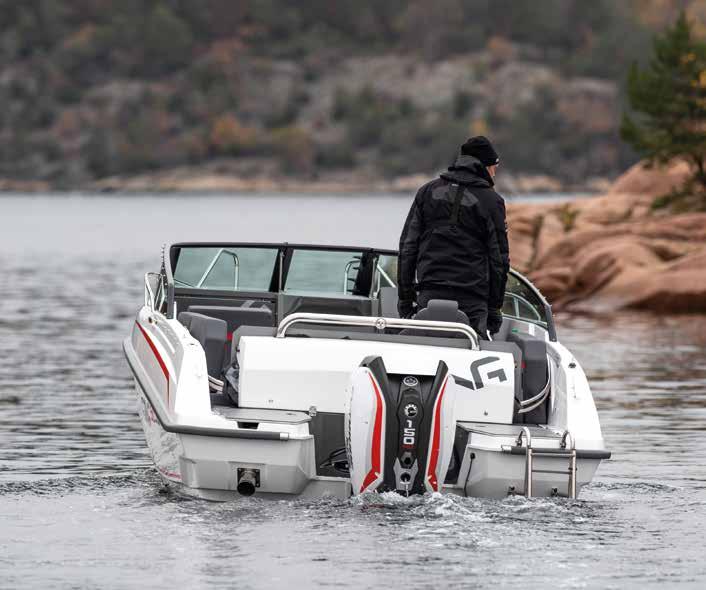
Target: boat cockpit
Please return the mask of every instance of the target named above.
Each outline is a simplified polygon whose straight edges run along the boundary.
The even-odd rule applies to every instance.
[[[242,336],[280,336],[392,342],[461,348],[469,348],[512,353],[515,360],[516,423],[546,423],[550,378],[546,342],[557,340],[550,306],[535,287],[517,271],[510,270],[503,309],[504,320],[500,331],[491,341],[479,338],[471,328],[409,330],[394,323],[397,314],[397,252],[392,250],[287,244],[211,243],[179,243],[171,246],[160,273],[147,273],[145,294],[146,305],[170,318],[177,318],[203,347],[212,389],[212,405],[237,405],[237,356]],[[453,302],[433,301],[416,318],[434,322],[453,322],[455,326],[469,323]]]

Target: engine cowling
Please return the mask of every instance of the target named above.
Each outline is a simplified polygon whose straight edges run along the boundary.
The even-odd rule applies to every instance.
[[[365,359],[351,376],[345,419],[346,444],[352,488],[355,495],[369,491],[395,491],[406,495],[440,491],[451,459],[456,426],[454,415],[456,384],[445,363],[440,361],[435,375],[413,375],[387,374],[382,357],[371,357]]]

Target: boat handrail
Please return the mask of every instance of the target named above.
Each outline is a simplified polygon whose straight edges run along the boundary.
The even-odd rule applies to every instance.
[[[343,275],[343,293],[346,294],[348,293],[349,281],[350,283],[349,275],[351,270],[357,262],[360,266],[361,261],[360,257],[358,257],[348,261],[345,267]],[[359,270],[359,267],[354,269],[355,270]]]
[[[206,280],[210,275],[223,254],[231,255],[234,265],[234,289],[237,290],[239,282],[239,258],[237,252],[224,248],[220,248],[211,261],[195,286],[197,288],[201,288]]]
[[[479,350],[479,341],[477,333],[469,325],[453,322],[392,318],[369,316],[355,316],[331,314],[295,313],[284,318],[277,327],[276,337],[281,338],[285,337],[288,329],[294,325],[300,323],[357,327],[373,327],[380,331],[389,328],[446,332],[457,332],[462,334],[470,340],[474,350]]]
[[[162,276],[160,273],[152,272],[148,272],[144,274],[145,296],[145,305],[152,311],[158,310],[162,303],[157,304],[155,293],[150,282],[150,277],[157,277],[157,283],[158,293],[163,296],[163,289],[158,288],[161,286]]]
[[[532,398],[525,400],[519,402],[519,408],[517,412],[519,414],[527,413],[537,408],[544,403],[550,392],[551,388],[552,374],[551,363],[547,363],[547,380],[546,384],[542,390]]]

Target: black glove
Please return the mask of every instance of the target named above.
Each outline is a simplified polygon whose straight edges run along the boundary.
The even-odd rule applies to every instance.
[[[405,319],[412,317],[416,311],[416,305],[414,301],[405,299],[403,300],[399,300],[397,306],[399,317]]]
[[[487,322],[487,326],[488,330],[491,334],[495,334],[499,331],[503,321],[503,317],[501,309],[491,309],[488,311]]]

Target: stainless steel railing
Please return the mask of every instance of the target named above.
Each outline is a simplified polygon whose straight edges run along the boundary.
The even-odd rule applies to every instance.
[[[390,328],[425,331],[454,332],[461,333],[469,339],[474,350],[479,349],[479,341],[477,333],[469,326],[461,323],[406,319],[365,316],[355,316],[328,314],[296,313],[288,316],[281,321],[277,329],[276,337],[284,338],[289,328],[296,324],[304,323],[308,324],[333,325],[344,327],[372,327],[380,331]]]
[[[539,407],[545,401],[549,394],[551,389],[552,371],[552,366],[551,362],[547,362],[547,368],[548,376],[546,385],[544,387],[538,394],[527,400],[520,401],[519,404],[518,414],[522,414],[527,413]]]
[[[234,287],[237,291],[239,280],[239,259],[237,253],[231,250],[224,248],[220,248],[207,267],[205,271],[195,286],[197,288],[202,287],[204,283],[213,270],[222,255],[226,254],[232,257],[234,265]]]
[[[162,281],[162,276],[160,273],[148,272],[144,274],[145,298],[145,305],[152,311],[159,311],[164,301],[165,296]],[[156,277],[156,289],[153,288],[152,283],[152,277]]]

